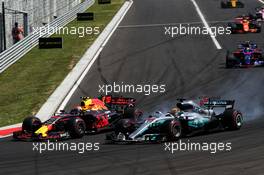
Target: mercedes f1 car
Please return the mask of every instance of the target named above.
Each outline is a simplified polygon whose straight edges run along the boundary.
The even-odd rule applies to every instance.
[[[229,0],[227,1],[221,1],[221,8],[244,8],[244,3],[241,2],[237,0]]]
[[[242,67],[246,67],[263,66],[264,64],[264,59],[263,55],[262,50],[257,47],[257,44],[248,42],[246,42],[239,45],[237,50],[231,53],[229,52],[231,51],[227,51],[226,58],[226,68]]]
[[[252,15],[248,15],[246,16],[242,16],[236,17],[234,22],[232,22],[228,23],[228,27],[230,28],[232,34],[239,33],[260,33],[261,31],[261,25]]]
[[[79,138],[83,137],[86,133],[91,132],[95,132],[99,131],[103,129],[111,129],[114,123],[123,118],[128,118],[135,115],[134,113],[135,99],[131,98],[104,96],[105,97],[91,99],[87,97],[82,97],[81,105],[67,113],[64,111],[59,112],[61,113],[56,114],[46,121],[42,123],[41,120],[35,117],[29,117],[24,119],[22,126],[22,130],[13,133],[13,138],[16,140],[32,141],[37,140],[59,140],[71,138]]]
[[[234,109],[235,100],[225,100],[208,98],[204,98],[198,103],[193,102],[195,101],[181,99],[177,104],[175,108],[170,113],[164,114],[160,112],[157,112],[156,115],[150,116],[143,121],[137,121],[129,119],[121,119],[115,126],[115,130],[111,133],[106,135],[106,143],[118,143],[153,142],[161,142],[168,141],[177,140],[182,137],[186,136],[190,136],[199,133],[204,132],[208,132],[218,130],[224,130],[228,129],[233,130],[237,130],[241,128],[243,120],[241,112]],[[225,108],[222,111],[221,108]],[[217,108],[221,111],[215,109]]]

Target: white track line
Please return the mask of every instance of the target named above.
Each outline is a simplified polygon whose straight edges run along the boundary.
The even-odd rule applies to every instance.
[[[104,47],[111,37],[112,35],[115,31],[121,22],[132,5],[133,3],[133,1],[132,0],[128,7],[123,14],[119,20],[114,28],[108,36],[100,48],[97,52],[93,59],[92,59],[87,67],[72,89],[71,90],[61,104],[57,111],[64,110],[68,102],[72,96],[73,94],[79,86],[80,84],[83,80],[85,76],[88,72],[93,64],[100,54]]]
[[[153,24],[155,23],[151,24],[141,24],[127,25],[119,26],[118,29],[127,28],[137,28],[152,27],[168,26],[180,25],[183,24],[181,25],[191,24],[189,25],[194,24],[202,24],[204,23],[200,21],[198,22],[191,22],[175,23],[159,23]],[[231,22],[234,20],[227,20],[223,21],[210,21],[207,23],[211,24],[218,23],[224,23]]]
[[[210,36],[215,45],[217,49],[222,49],[221,45],[220,45],[215,36],[213,36],[213,33],[206,20],[205,19],[205,18],[200,9],[198,5],[195,0],[191,0],[191,1],[195,7],[196,10],[202,21],[204,25],[207,29],[210,34]]]

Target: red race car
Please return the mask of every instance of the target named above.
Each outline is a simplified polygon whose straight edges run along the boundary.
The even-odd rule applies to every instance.
[[[260,33],[261,31],[261,25],[257,20],[256,22],[255,18],[250,15],[246,15],[248,16],[240,16],[236,18],[234,22],[228,23],[228,26],[233,34],[238,33]]]

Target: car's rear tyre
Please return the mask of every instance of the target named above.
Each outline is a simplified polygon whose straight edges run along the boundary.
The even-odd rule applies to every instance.
[[[135,130],[135,124],[132,120],[131,122],[131,119],[122,119],[120,120],[116,123],[114,127],[114,131],[116,134],[116,135],[120,133],[122,133],[126,135],[127,136]]]
[[[227,25],[228,29],[230,30],[230,34],[236,34],[237,33],[237,29],[240,27],[236,25],[238,24],[231,22],[230,21]]]
[[[176,140],[180,139],[183,135],[183,132],[181,122],[178,120],[177,119],[173,120],[171,123],[170,121],[169,128],[169,140]]]
[[[36,117],[32,116],[30,117],[25,118],[22,124],[22,130],[26,132],[32,133],[39,129],[41,127],[42,123],[40,119]]]
[[[115,133],[113,132],[111,133],[109,133],[105,135],[105,144],[113,144],[114,142],[115,137]]]
[[[123,116],[123,118],[128,119],[134,119],[135,117],[135,108],[133,107],[128,107],[126,108],[125,108]]]
[[[72,118],[71,120],[70,118],[68,129],[69,133],[72,139],[73,138],[80,138],[84,136],[85,134],[86,129],[86,125],[84,121],[82,120],[84,119],[78,118]]]
[[[232,109],[229,109],[225,110],[225,111],[223,115],[224,115],[225,126],[226,125],[228,129],[233,130],[237,130],[241,128],[243,123],[243,118],[242,113],[236,110]]]
[[[221,1],[221,8],[226,8],[226,6],[225,2]]]
[[[225,64],[226,68],[233,68],[235,66],[236,60],[229,51],[227,51],[226,56],[226,63]]]
[[[237,2],[237,8],[244,8],[244,4],[241,2]]]
[[[256,33],[261,33],[261,27],[257,27],[257,29]]]

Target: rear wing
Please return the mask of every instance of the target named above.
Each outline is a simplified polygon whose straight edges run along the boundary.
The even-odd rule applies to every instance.
[[[136,100],[133,98],[124,97],[120,96],[121,97],[114,97],[109,95],[107,96],[101,96],[100,99],[110,108],[114,108],[118,107],[118,106],[122,108],[129,107],[134,107],[135,105]]]
[[[257,44],[253,43],[243,43],[238,45],[238,49],[241,49],[249,47],[249,48],[254,49],[258,48]]]
[[[215,99],[208,98],[204,98],[200,100],[200,105],[203,106],[210,108],[219,107],[225,107],[227,109],[232,109],[234,108],[235,100],[231,100]]]

